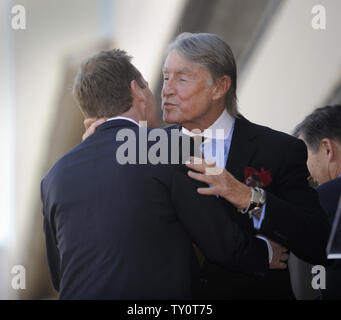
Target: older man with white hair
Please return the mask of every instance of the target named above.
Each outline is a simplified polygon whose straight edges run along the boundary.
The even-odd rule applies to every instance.
[[[223,173],[216,175],[205,174],[211,168],[206,164],[197,164],[193,161],[188,166],[197,172],[189,171],[190,177],[210,185],[206,188],[199,188],[198,192],[205,195],[219,196],[225,200],[226,212],[251,233],[265,236],[282,244],[302,259],[313,264],[319,264],[325,261],[325,252],[330,226],[320,205],[316,191],[309,187],[307,180],[309,173],[306,166],[307,152],[303,142],[286,134],[249,122],[238,112],[236,91],[237,83],[237,71],[233,54],[228,44],[216,35],[201,33],[197,34],[183,33],[178,36],[174,42],[169,45],[163,69],[164,82],[162,92],[163,120],[168,123],[177,123],[176,128],[188,134],[195,129],[199,129],[203,138],[202,151],[205,156],[213,157],[218,166],[224,168]],[[262,279],[230,271],[223,267],[204,259],[198,284],[198,297],[220,299],[248,298],[253,299],[294,298],[288,269],[271,271]],[[218,137],[213,134],[219,130],[224,130],[224,136]]]

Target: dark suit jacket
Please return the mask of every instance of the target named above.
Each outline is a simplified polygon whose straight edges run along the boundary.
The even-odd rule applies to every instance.
[[[312,264],[320,264],[324,262],[326,257],[325,251],[330,230],[330,226],[324,212],[319,203],[317,192],[308,186],[307,179],[309,173],[306,166],[307,154],[305,144],[301,141],[284,133],[251,123],[241,116],[236,121],[226,168],[234,177],[243,182],[245,168],[251,167],[259,171],[263,168],[270,171],[272,178],[271,184],[264,189],[267,191],[266,212],[260,231],[255,231],[252,221],[245,215],[240,214],[231,204],[225,201],[225,210],[246,230],[251,234],[260,233],[280,243],[291,250],[298,257]],[[270,270],[265,277],[261,279],[238,272],[231,272],[212,262],[208,257],[205,261],[200,273],[196,288],[196,298],[211,299],[293,299],[294,297],[291,286],[289,270]],[[181,128],[176,126],[171,128]]]
[[[320,198],[321,205],[324,207],[330,221],[330,223],[333,223],[338,204],[340,199],[341,193],[341,178],[337,178],[321,185],[317,188]],[[332,264],[331,262],[326,268],[326,289],[321,290],[322,295],[323,299],[341,299],[341,260],[332,260]]]
[[[122,129],[131,129],[139,139],[139,128],[128,120],[113,120],[105,123],[98,127],[95,133],[60,159],[41,182],[41,195],[43,204],[44,224],[48,261],[53,283],[61,299],[179,299],[191,297],[191,269],[193,261],[192,241],[197,244],[209,259],[219,265],[234,270],[238,270],[262,277],[268,271],[268,252],[264,242],[243,231],[225,211],[225,202],[212,197],[197,195],[196,188],[203,185],[195,182],[186,175],[187,169],[184,165],[153,165],[148,162],[143,165],[126,164],[120,166],[115,155],[119,146],[123,147],[123,142],[116,141],[116,134]],[[139,161],[139,151],[137,147],[137,161]]]

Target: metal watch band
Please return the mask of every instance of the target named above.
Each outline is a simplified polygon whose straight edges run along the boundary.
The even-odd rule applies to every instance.
[[[258,217],[258,216],[261,211],[266,199],[266,194],[264,190],[258,187],[251,187],[251,192],[252,192],[250,201],[248,207],[239,211],[243,214],[248,213],[250,218],[253,216]]]

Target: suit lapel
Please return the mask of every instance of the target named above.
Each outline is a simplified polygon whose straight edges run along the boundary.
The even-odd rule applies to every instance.
[[[256,134],[253,129],[252,123],[240,116],[239,118],[236,118],[234,130],[230,149],[226,165],[226,169],[237,179],[242,182],[244,182],[244,172],[245,168],[249,166],[251,160],[257,149],[256,138]]]
[[[244,182],[244,174],[245,168],[249,166],[253,156],[257,150],[257,135],[254,129],[253,124],[240,115],[239,118],[236,118],[230,149],[226,165],[226,169],[237,179],[242,182]],[[181,130],[182,126],[178,124],[166,128],[169,129],[176,129]],[[191,154],[193,154],[193,144],[191,138]]]

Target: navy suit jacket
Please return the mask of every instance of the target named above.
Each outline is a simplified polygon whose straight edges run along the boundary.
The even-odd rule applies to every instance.
[[[240,115],[236,120],[229,155],[226,165],[226,169],[241,182],[245,182],[245,168],[250,167],[260,172],[262,168],[271,172],[272,182],[264,188],[267,194],[265,218],[259,231],[255,230],[252,222],[247,215],[242,215],[230,204],[226,200],[226,212],[234,217],[238,224],[251,234],[262,234],[288,248],[298,257],[312,264],[322,264],[327,260],[325,251],[330,230],[330,225],[323,210],[320,205],[317,191],[308,186],[307,178],[309,174],[306,164],[307,158],[307,151],[304,143],[300,140],[286,134],[250,122]],[[200,271],[195,288],[195,297],[202,299],[295,299],[290,280],[289,270],[270,270],[262,279],[241,272],[228,270],[213,262],[207,257]]]
[[[318,192],[320,197],[320,201],[326,212],[331,223],[333,223],[338,204],[340,199],[341,193],[341,178],[338,178],[327,182],[316,188]],[[331,260],[332,262],[327,264],[326,273],[326,289],[321,290],[322,295],[323,299],[341,299],[341,260]]]
[[[139,129],[134,123],[124,120],[114,120],[105,123],[98,127],[95,133],[73,149],[58,161],[48,173],[41,183],[41,191],[48,262],[53,283],[61,299],[183,299],[191,297],[191,277],[194,264],[192,241],[196,244],[210,260],[227,270],[237,270],[255,277],[263,277],[268,270],[268,251],[264,241],[256,238],[247,232],[235,222],[235,217],[226,211],[227,202],[216,197],[199,195],[196,190],[201,184],[187,177],[187,168],[183,165],[153,165],[147,161],[146,164],[118,164],[115,154],[118,148],[123,146],[124,141],[117,141],[116,134],[122,129],[130,129],[139,139]],[[136,151],[139,163],[139,150]]]

